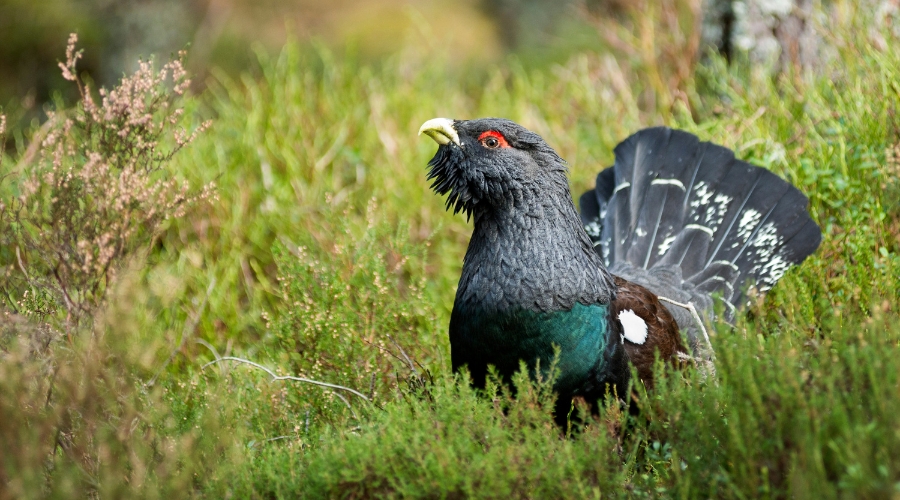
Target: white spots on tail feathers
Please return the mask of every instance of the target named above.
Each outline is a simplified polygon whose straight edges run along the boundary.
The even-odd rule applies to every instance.
[[[623,189],[627,188],[631,186],[631,182],[623,182],[623,183],[616,186],[613,192],[613,194],[615,194],[619,191]]]
[[[713,198],[712,210],[708,211],[707,215],[714,224],[716,226],[720,225],[728,208],[728,206],[734,198],[723,194],[718,194]]]
[[[645,343],[648,334],[647,323],[630,309],[619,312],[618,319],[622,327],[623,333],[621,337],[622,344],[626,340],[641,345]]]
[[[777,233],[777,229],[773,222],[768,222],[759,231],[751,244],[757,250],[760,257],[767,259],[771,257],[773,249],[778,247],[781,243],[781,239]]]
[[[760,228],[750,245],[755,255],[754,261],[755,265],[749,273],[759,275],[759,287],[761,291],[767,291],[780,279],[791,265],[791,262],[787,260],[783,254],[784,240],[778,233],[774,223],[768,222]]]
[[[702,206],[706,206],[713,195],[713,191],[708,188],[706,182],[701,181],[696,184],[694,191],[696,198],[690,202],[691,212],[695,212]]]
[[[643,237],[647,235],[647,232],[641,228],[637,228],[635,231],[635,234],[639,237]]]
[[[685,186],[680,180],[676,179],[663,179],[657,178],[659,179],[654,179],[651,183],[651,185],[659,185],[663,184],[674,185],[681,188],[682,190],[686,190]]]
[[[690,202],[692,217],[693,219],[709,226],[714,232],[723,221],[729,205],[733,201],[733,197],[723,194],[717,194],[705,181],[699,181],[693,191],[694,199]]]
[[[661,256],[665,254],[669,249],[676,238],[675,234],[664,239],[662,243],[657,247],[659,248],[658,255]]]
[[[724,217],[733,198],[723,194],[715,194],[711,203],[702,207],[696,214],[697,220],[708,226],[714,231],[722,224]]]
[[[738,225],[738,229],[737,238],[732,248],[734,248],[746,242],[758,224],[761,218],[761,213],[754,209],[748,208],[742,215]]]
[[[739,214],[736,237],[731,246],[732,250],[742,245],[746,245],[754,266],[747,274],[757,276],[757,285],[762,292],[769,290],[784,274],[792,264],[785,253],[783,238],[778,234],[776,225],[770,222],[759,226],[765,219],[759,211],[752,208],[748,208]],[[723,222],[730,204],[734,201],[733,197],[715,192],[705,181],[699,181],[689,195],[692,218],[697,223],[685,225],[685,229],[696,228],[708,233],[712,237]],[[669,248],[660,245],[660,256]],[[729,264],[737,271],[733,263]]]

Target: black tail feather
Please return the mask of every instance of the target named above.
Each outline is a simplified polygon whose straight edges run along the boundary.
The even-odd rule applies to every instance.
[[[688,133],[660,127],[640,131],[616,146],[616,164],[598,174],[596,188],[581,196],[581,215],[589,234],[608,266],[628,266],[647,270],[660,267],[678,267],[684,283],[705,294],[718,294],[737,308],[745,301],[744,292],[751,285],[762,291],[770,289],[791,265],[799,264],[819,246],[822,233],[806,211],[808,200],[801,192],[769,171],[737,159],[728,148],[705,142]]]

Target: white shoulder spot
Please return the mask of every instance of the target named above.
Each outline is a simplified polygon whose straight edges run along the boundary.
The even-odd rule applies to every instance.
[[[638,344],[644,344],[647,337],[647,325],[644,320],[635,314],[633,310],[630,309],[619,312],[618,319],[623,327],[623,337],[633,343]]]

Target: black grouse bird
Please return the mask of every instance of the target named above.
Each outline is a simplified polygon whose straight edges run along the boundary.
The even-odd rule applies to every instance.
[[[549,368],[558,348],[556,392],[565,412],[573,395],[595,402],[612,386],[623,396],[633,363],[642,382],[651,384],[653,357],[674,363],[680,358],[709,356],[698,324],[687,309],[660,302],[659,296],[693,305],[708,317],[712,315],[714,297],[723,301],[728,315],[745,303],[750,286],[763,293],[776,283],[789,266],[800,263],[818,247],[822,233],[806,211],[807,198],[794,187],[767,170],[736,159],[729,149],[705,142],[688,133],[661,127],[641,130],[615,147],[616,164],[597,175],[596,188],[581,196],[581,215],[576,211],[570,193],[565,162],[540,136],[507,119],[454,120],[438,118],[427,121],[420,130],[439,144],[428,174],[435,192],[447,196],[447,208],[474,218],[474,230],[468,247],[450,321],[451,360],[455,370],[468,366],[474,384],[483,387],[489,364],[507,378],[525,361],[529,367]]]

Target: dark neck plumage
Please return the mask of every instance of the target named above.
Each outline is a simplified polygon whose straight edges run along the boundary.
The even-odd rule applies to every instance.
[[[500,312],[515,309],[548,312],[572,309],[575,304],[607,304],[615,297],[615,286],[610,275],[594,250],[575,210],[565,177],[558,182],[519,190],[510,194],[506,204],[473,210],[475,226],[465,259],[456,299],[456,307],[477,308],[487,312]]]

